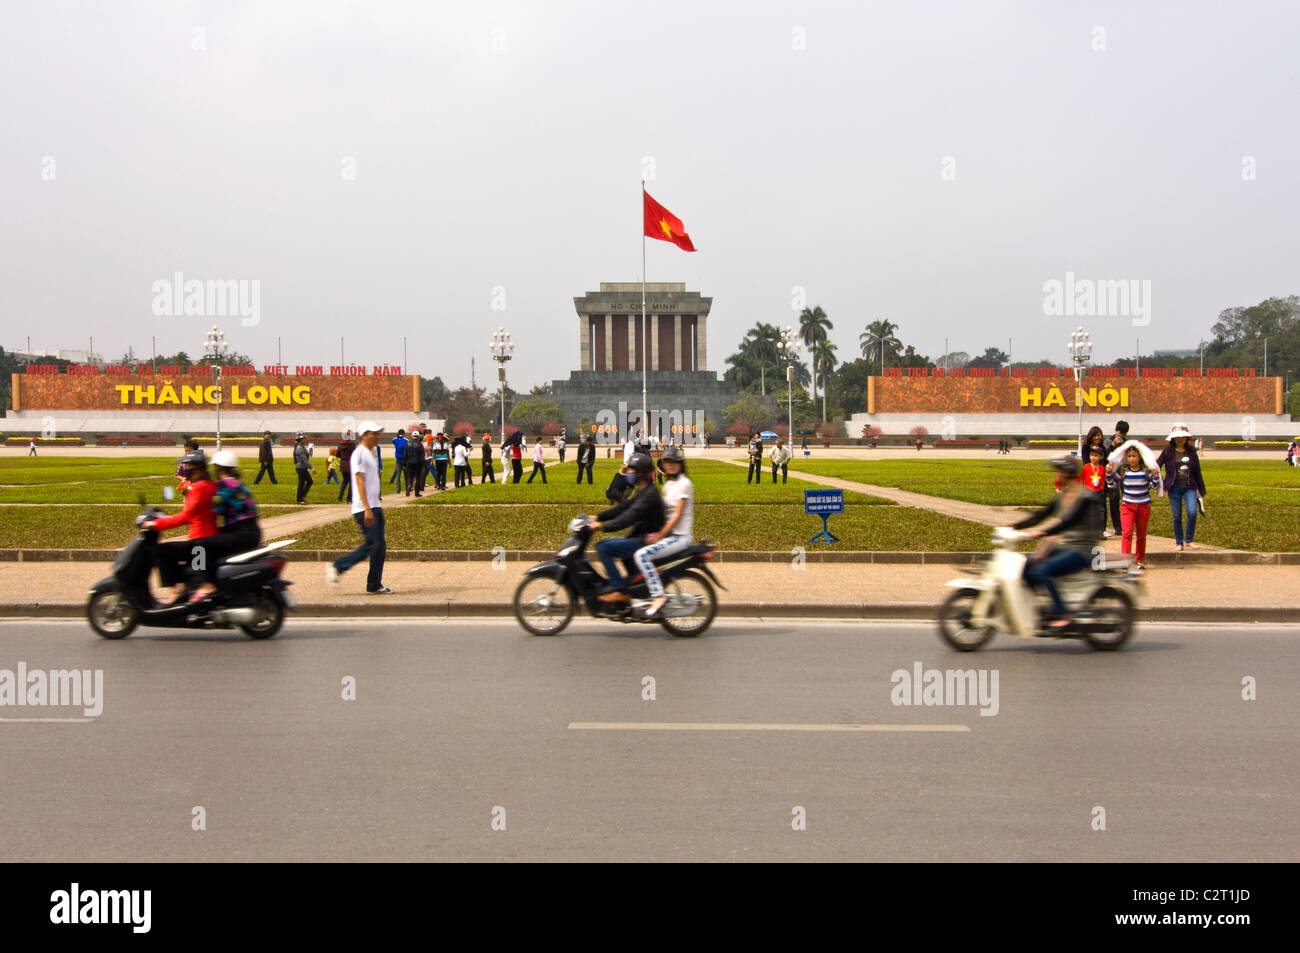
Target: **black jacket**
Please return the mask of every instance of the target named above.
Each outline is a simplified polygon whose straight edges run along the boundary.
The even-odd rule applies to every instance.
[[[1063,506],[1061,494],[1057,494],[1046,506],[1012,525],[1013,529],[1025,529],[1055,517],[1057,521],[1044,528],[1044,535],[1061,535],[1063,547],[1090,557],[1098,537],[1097,524],[1097,510],[1102,504],[1099,496],[1091,492],[1081,492],[1067,511]]]
[[[577,462],[579,466],[586,466],[594,464],[596,453],[595,445],[584,441],[579,448],[577,458]]]
[[[259,464],[264,465],[273,463],[273,445],[270,438],[264,438],[259,449]]]
[[[633,496],[596,516],[603,531],[611,532],[631,526],[628,537],[641,537],[661,529],[666,521],[663,502],[657,487],[652,483],[634,492]]]

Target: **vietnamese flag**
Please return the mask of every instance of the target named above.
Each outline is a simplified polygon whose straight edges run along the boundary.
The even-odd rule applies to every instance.
[[[644,212],[644,236],[670,242],[685,251],[692,252],[696,251],[680,220],[655,200],[645,191],[643,182]]]

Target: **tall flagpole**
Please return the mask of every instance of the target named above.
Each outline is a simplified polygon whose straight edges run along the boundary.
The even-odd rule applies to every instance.
[[[648,414],[647,381],[649,358],[649,331],[646,310],[646,240],[644,220],[645,196],[644,178],[641,182],[643,193],[642,261],[642,310],[643,356],[642,429],[643,437],[648,437]]]

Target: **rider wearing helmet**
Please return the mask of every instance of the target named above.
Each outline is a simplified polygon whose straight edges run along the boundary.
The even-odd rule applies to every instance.
[[[659,466],[666,478],[663,497],[667,520],[661,528],[645,536],[646,545],[635,552],[634,561],[645,577],[652,602],[646,613],[647,617],[653,617],[667,601],[662,583],[653,563],[653,559],[671,556],[693,546],[693,520],[694,498],[693,485],[686,475],[685,457],[680,447],[669,446],[660,457]]]
[[[664,526],[664,505],[654,481],[654,468],[652,460],[647,454],[637,452],[630,455],[626,468],[625,479],[634,486],[634,493],[617,505],[599,514],[590,529],[611,532],[630,526],[627,537],[602,539],[596,546],[596,551],[605,568],[609,582],[608,591],[599,597],[606,602],[628,602],[630,597],[625,593],[626,580],[619,570],[617,561],[621,559],[630,574],[635,571],[634,554],[643,547],[645,537]]]
[[[213,498],[213,510],[221,525],[219,534],[207,543],[206,570],[202,573],[204,580],[195,595],[196,599],[215,591],[216,570],[221,562],[233,555],[260,547],[262,536],[258,519],[258,509],[250,490],[241,480],[238,468],[238,458],[232,451],[224,450],[215,454],[212,461],[216,474],[216,491]]]
[[[1064,628],[1073,622],[1052,579],[1090,567],[1093,549],[1098,540],[1096,508],[1101,505],[1099,497],[1086,489],[1080,480],[1081,466],[1078,458],[1072,455],[1063,455],[1053,459],[1050,464],[1063,480],[1062,488],[1048,505],[1013,525],[1013,529],[1028,529],[1027,536],[1034,538],[1060,534],[1062,542],[1057,545],[1041,544],[1027,563],[1025,577],[1033,585],[1042,584],[1052,600],[1056,618],[1050,623],[1050,628]],[[1054,520],[1041,528],[1029,529],[1049,520]]]
[[[156,549],[160,580],[163,586],[173,588],[172,604],[183,594],[185,568],[197,554],[193,554],[194,541],[217,536],[217,531],[212,502],[216,488],[209,475],[207,459],[201,451],[194,451],[185,455],[181,460],[189,486],[182,511],[176,514],[145,521],[141,527],[160,531],[186,524],[190,527],[187,539],[160,543]]]

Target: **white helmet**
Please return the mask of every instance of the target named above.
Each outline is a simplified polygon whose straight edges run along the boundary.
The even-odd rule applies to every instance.
[[[212,462],[215,466],[227,469],[233,470],[238,468],[238,457],[231,450],[223,450],[216,453],[212,458]]]

